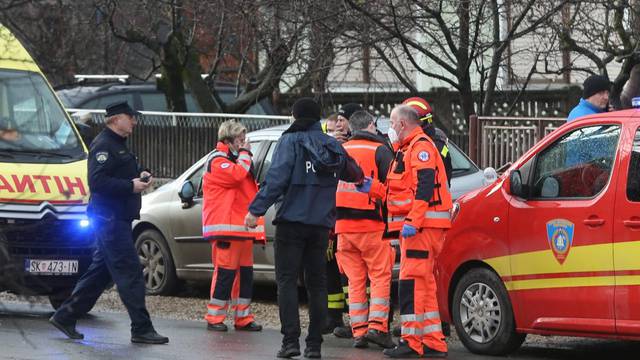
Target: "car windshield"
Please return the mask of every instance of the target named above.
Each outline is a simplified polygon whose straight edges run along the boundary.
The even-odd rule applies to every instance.
[[[35,152],[55,154],[67,157],[75,157],[84,153],[81,143],[67,116],[44,79],[41,75],[33,72],[9,70],[0,70],[0,151],[17,154],[25,152]]]
[[[449,151],[451,158],[453,175],[460,175],[467,172],[474,172],[478,170],[477,166],[472,162],[467,157],[459,148],[450,141],[449,142]]]

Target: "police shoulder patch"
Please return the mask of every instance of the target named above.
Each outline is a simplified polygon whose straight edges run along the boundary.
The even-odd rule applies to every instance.
[[[423,150],[418,153],[418,159],[421,161],[425,162],[429,160],[429,156],[430,157],[428,152]]]
[[[106,151],[96,152],[96,158],[97,162],[101,164],[105,163],[108,159],[109,154]]]
[[[226,162],[223,163],[219,166],[223,169],[226,169],[230,167],[231,165],[230,163]]]

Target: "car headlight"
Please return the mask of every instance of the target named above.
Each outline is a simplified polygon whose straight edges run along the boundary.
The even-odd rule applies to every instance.
[[[89,227],[90,223],[91,222],[87,219],[83,219],[79,221],[79,225],[81,228],[85,228]]]
[[[451,211],[451,222],[453,223],[455,220],[460,210],[460,203],[456,201],[455,203],[454,201]]]

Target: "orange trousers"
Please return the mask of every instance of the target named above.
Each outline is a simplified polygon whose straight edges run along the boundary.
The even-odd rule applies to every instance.
[[[408,238],[401,238],[401,265],[398,285],[399,289],[399,295],[402,337],[412,349],[423,355],[423,344],[434,350],[447,352],[447,345],[442,331],[436,294],[437,289],[433,270],[434,260],[440,252],[444,239],[444,229],[428,228],[422,228],[415,236]]]
[[[226,317],[229,306],[234,317],[235,326],[242,327],[254,321],[254,317],[250,311],[253,283],[253,240],[237,240],[227,241],[218,239],[210,242],[212,246],[212,260],[215,267],[211,285],[210,301],[207,305],[207,313],[204,318],[209,324],[222,323]]]
[[[364,336],[369,329],[373,329],[388,333],[388,318],[390,306],[390,289],[393,259],[393,251],[388,242],[382,240],[382,231],[377,232],[355,233],[346,233],[338,234],[338,249],[336,256],[339,266],[348,278],[349,308],[349,314],[354,338]],[[370,303],[367,302],[367,279],[370,279]]]

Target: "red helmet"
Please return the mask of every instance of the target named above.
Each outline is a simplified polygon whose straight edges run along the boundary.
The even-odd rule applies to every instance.
[[[425,100],[419,97],[412,97],[403,101],[402,105],[408,105],[417,111],[418,115],[422,121],[426,121],[430,123],[432,122],[432,109],[429,103]]]

